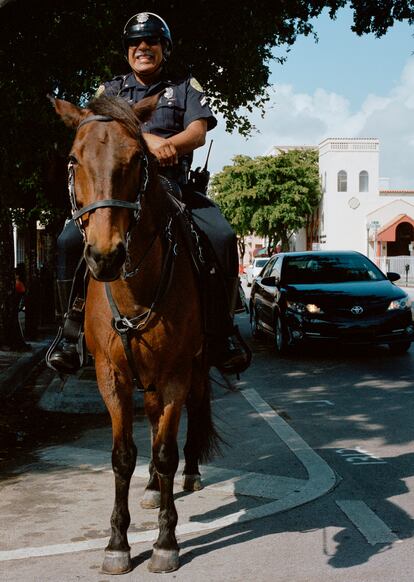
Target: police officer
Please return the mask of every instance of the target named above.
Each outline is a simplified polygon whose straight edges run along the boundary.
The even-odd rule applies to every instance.
[[[177,195],[182,196],[192,212],[193,218],[209,240],[220,276],[207,281],[207,294],[214,295],[207,302],[207,336],[212,338],[211,362],[224,372],[235,373],[243,371],[250,364],[250,353],[232,322],[238,287],[238,258],[235,234],[212,201],[192,189],[188,184],[188,172],[191,165],[193,151],[204,144],[207,131],[215,127],[217,122],[209,108],[205,94],[197,81],[191,77],[179,80],[171,80],[166,73],[166,64],[172,50],[172,40],[169,28],[162,18],[153,13],[143,12],[130,17],[124,28],[123,35],[124,54],[131,68],[130,74],[116,77],[100,86],[96,95],[119,96],[132,104],[154,94],[161,93],[157,107],[150,120],[143,124],[143,136],[150,151],[158,161],[160,174],[165,176],[174,189]],[[52,346],[47,357],[50,366],[62,373],[75,372],[81,364],[79,356],[79,341],[83,316],[83,303],[75,303],[68,311],[63,329],[64,342],[56,350],[56,344]],[[70,303],[69,292],[77,262],[82,254],[83,242],[73,221],[69,221],[58,240],[58,285],[59,295],[64,305]]]

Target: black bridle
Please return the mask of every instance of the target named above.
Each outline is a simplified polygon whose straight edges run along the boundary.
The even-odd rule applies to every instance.
[[[77,205],[75,189],[75,165],[73,161],[69,161],[68,168],[68,182],[69,196],[72,209],[72,217],[78,226],[85,241],[86,241],[86,234],[81,217],[86,214],[93,212],[98,209],[110,207],[130,209],[134,211],[134,222],[137,223],[141,212],[141,199],[147,188],[148,182],[148,159],[146,153],[142,152],[141,157],[142,167],[141,182],[135,202],[131,202],[118,199],[107,199],[99,200],[79,209]],[[114,121],[113,117],[101,115],[91,115],[82,120],[77,127],[77,131],[84,125],[93,121],[102,122],[109,122]],[[130,231],[132,227],[131,225],[127,234],[127,243],[130,237]]]

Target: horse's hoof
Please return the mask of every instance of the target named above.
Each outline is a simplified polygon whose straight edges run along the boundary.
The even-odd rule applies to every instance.
[[[197,474],[191,475],[184,474],[183,477],[182,486],[185,491],[189,491],[193,492],[195,491],[199,491],[204,488],[203,487],[201,480],[201,476]]]
[[[154,547],[152,555],[150,560],[148,564],[148,571],[155,573],[166,573],[174,571],[179,568],[179,550],[167,550],[159,549]]]
[[[130,551],[120,551],[106,550],[104,559],[101,571],[104,574],[113,574],[111,575],[123,574],[132,571],[132,563],[130,555]]]
[[[160,492],[156,490],[146,489],[142,498],[140,504],[143,509],[154,509],[160,507],[161,497]]]

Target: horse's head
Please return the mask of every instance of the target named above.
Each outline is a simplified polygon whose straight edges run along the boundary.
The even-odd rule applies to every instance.
[[[118,278],[126,258],[126,241],[127,233],[138,216],[141,205],[141,197],[147,186],[148,174],[147,150],[141,134],[141,123],[149,118],[156,105],[158,99],[157,95],[143,100],[132,107],[120,98],[101,97],[92,101],[85,110],[63,100],[52,99],[54,107],[66,125],[77,130],[69,158],[69,187],[74,219],[77,219],[85,239],[84,257],[94,278],[100,281],[110,281]]]

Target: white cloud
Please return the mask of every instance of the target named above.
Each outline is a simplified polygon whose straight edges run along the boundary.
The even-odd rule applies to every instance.
[[[380,174],[390,178],[392,188],[414,188],[414,56],[407,61],[397,84],[384,96],[368,94],[358,111],[351,111],[350,101],[344,96],[319,88],[313,94],[295,93],[293,85],[282,85],[272,88],[264,119],[257,111],[249,117],[258,131],[248,140],[235,133],[231,135],[225,133],[223,120],[219,118],[219,127],[208,135],[214,140],[209,167],[212,172],[220,171],[236,154],[244,154],[252,156],[263,155],[272,145],[316,145],[327,137],[375,137],[380,139]],[[206,147],[195,155],[195,165],[203,165]]]

